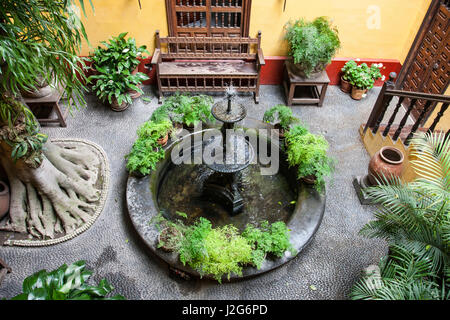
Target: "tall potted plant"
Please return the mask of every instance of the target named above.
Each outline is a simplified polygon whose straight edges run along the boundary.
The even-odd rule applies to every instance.
[[[290,21],[285,26],[286,33],[284,38],[288,41],[289,47],[289,54],[292,58],[295,71],[299,76],[309,78],[317,75],[322,72],[331,61],[332,58],[340,47],[340,42],[337,28],[332,25],[328,18],[324,17],[319,17],[311,22],[301,19],[294,22]]]

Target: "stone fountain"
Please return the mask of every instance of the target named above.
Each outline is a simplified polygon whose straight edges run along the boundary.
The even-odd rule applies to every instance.
[[[222,156],[219,161],[206,164],[214,173],[205,181],[204,185],[203,194],[208,198],[215,202],[219,203],[227,209],[231,215],[235,215],[241,212],[244,205],[244,201],[239,189],[242,185],[242,170],[248,167],[255,155],[252,145],[241,135],[235,134],[234,129],[235,123],[243,120],[246,116],[246,111],[245,106],[239,103],[232,103],[237,91],[231,86],[226,90],[226,99],[214,104],[211,111],[215,119],[223,123],[221,128],[222,138]]]
[[[215,124],[204,127],[167,144],[165,148],[165,159],[161,161],[148,177],[139,178],[130,175],[127,184],[127,204],[130,218],[137,233],[154,254],[163,260],[173,269],[198,276],[196,271],[182,264],[176,252],[165,252],[157,247],[159,231],[157,227],[148,222],[162,211],[165,219],[174,220],[179,219],[178,211],[186,213],[185,224],[191,224],[201,217],[208,218],[214,227],[232,224],[242,231],[248,223],[258,224],[264,220],[269,222],[284,221],[290,230],[291,243],[298,253],[309,243],[320,225],[325,207],[325,194],[319,194],[311,186],[303,185],[296,177],[296,169],[288,166],[283,149],[279,145],[278,139],[273,140],[266,130],[274,127],[247,116],[246,107],[234,99],[235,93],[231,87],[227,92],[226,98],[214,104],[211,110],[213,116],[218,120]],[[254,147],[238,129],[242,129],[253,138],[260,138],[267,143],[266,150],[274,150],[280,154],[279,171],[271,175],[262,175],[262,169],[268,164],[260,163],[261,144]],[[230,279],[240,279],[264,273],[281,265],[296,257],[287,252],[285,256],[274,260],[266,259],[260,270],[249,266],[245,268],[242,276],[232,275]],[[172,159],[173,153],[177,154],[179,145],[189,145],[183,152],[183,157],[202,153],[201,162],[175,164]],[[211,162],[204,161],[203,153],[212,143],[219,148],[212,148],[213,152],[221,153]]]

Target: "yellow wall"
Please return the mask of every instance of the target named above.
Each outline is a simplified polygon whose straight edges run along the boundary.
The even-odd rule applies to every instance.
[[[403,63],[431,0],[295,0],[287,0],[286,11],[282,12],[284,0],[252,0],[250,35],[255,36],[258,30],[262,30],[263,48],[265,56],[286,55],[287,48],[283,38],[283,26],[288,20],[303,17],[310,19],[320,16],[328,16],[334,20],[334,24],[338,27],[343,48],[338,52],[337,57],[381,58],[386,59],[396,59]],[[138,43],[147,45],[151,54],[154,46],[154,30],[159,29],[162,35],[167,35],[167,26],[164,0],[141,0],[142,10],[139,9],[138,0],[93,0],[95,11],[94,15],[91,9],[87,8],[88,19],[83,19],[91,44],[95,47],[102,40],[106,40],[113,35],[128,31],[130,36],[135,37]],[[380,14],[380,28],[368,29],[367,24],[375,14],[378,7]],[[92,50],[84,43],[81,54],[86,55]],[[375,11],[370,12],[371,6],[375,6]]]

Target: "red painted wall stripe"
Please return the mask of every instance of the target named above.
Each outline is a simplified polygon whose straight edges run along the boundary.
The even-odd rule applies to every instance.
[[[261,70],[261,85],[278,85],[282,84],[284,62],[288,58],[284,56],[265,56],[265,64]],[[401,68],[401,64],[398,60],[390,59],[361,59],[357,64],[366,63],[370,66],[373,63],[383,63],[383,68],[381,72],[388,80],[389,73],[394,72],[399,73]],[[353,58],[333,58],[331,64],[327,67],[326,71],[330,80],[330,85],[339,85],[341,69],[347,61],[351,60]],[[146,63],[150,67],[151,57],[142,60],[138,68],[139,72],[143,72],[151,78],[143,83],[147,85],[156,83],[156,75],[154,67],[149,72],[149,69],[145,68]],[[375,82],[375,86],[382,86],[383,82],[381,79]]]

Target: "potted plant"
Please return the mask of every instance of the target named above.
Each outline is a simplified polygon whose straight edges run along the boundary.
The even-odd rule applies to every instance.
[[[373,80],[375,81],[381,78],[382,82],[383,81],[385,80],[385,76],[381,74],[381,68],[386,69],[384,68],[382,63],[377,64],[375,63],[376,64],[371,64],[371,66],[369,69],[369,73]]]
[[[363,63],[350,71],[350,82],[352,85],[351,97],[356,100],[361,100],[366,92],[373,87],[375,81],[372,76],[369,68],[366,63]]]
[[[265,112],[263,117],[263,121],[267,123],[272,123],[272,125],[276,118],[278,121],[274,124],[274,128],[279,130],[278,133],[280,138],[284,138],[286,130],[289,130],[290,126],[291,125],[299,122],[299,119],[293,116],[292,109],[284,105],[279,104],[269,109]]]
[[[341,70],[342,71],[341,80],[341,91],[345,92],[346,93],[350,93],[352,88],[350,81],[351,74],[352,70],[356,68],[358,64],[353,60],[351,60],[347,62]]]
[[[213,98],[205,95],[200,95],[192,96],[178,93],[167,98],[164,104],[165,112],[167,112],[174,123],[174,127],[178,127],[181,123],[187,130],[192,130],[197,123],[201,122],[214,121],[214,118],[211,113],[211,109],[213,102]]]
[[[286,33],[285,38],[288,42],[289,46],[289,54],[293,60],[293,65],[296,73],[302,77],[313,77],[321,73],[331,61],[340,45],[337,28],[332,26],[330,21],[325,17],[319,17],[311,22],[301,19],[294,22],[290,21],[285,25]]]
[[[125,38],[128,33],[125,32],[116,37],[112,37],[108,42],[104,41],[100,43],[104,45],[104,48],[99,46],[95,49],[93,54],[90,59],[91,59],[92,63],[91,67],[93,75],[99,75],[99,68],[102,68],[107,73],[117,72],[120,73],[124,70],[128,70],[134,75],[138,73],[139,58],[145,53],[149,54],[145,45],[138,47],[134,38]],[[126,89],[132,98],[137,98],[143,93],[141,91],[130,88]],[[136,85],[141,88],[141,82]],[[147,76],[144,80],[141,81],[148,80]]]
[[[297,177],[308,184],[314,184],[315,189],[320,192],[325,184],[324,178],[331,175],[334,170],[334,160],[327,156],[328,143],[323,136],[310,133],[307,129],[299,125],[297,125],[292,128],[286,134],[287,157],[290,166],[295,166],[297,169]]]
[[[143,73],[130,74],[132,73],[126,69],[118,70],[115,72],[108,72],[108,68],[98,67],[99,74],[90,76],[87,82],[95,82],[92,88],[95,92],[98,98],[103,102],[107,102],[110,104],[112,111],[125,111],[132,102],[131,95],[126,91],[129,89],[135,90],[143,94],[143,90],[136,85],[149,78]]]
[[[156,143],[161,146],[165,146],[167,143],[170,134],[173,130],[173,126],[172,122],[168,119],[164,119],[160,122],[148,121],[138,129],[138,136],[141,137],[152,138],[150,139],[156,140]]]
[[[134,143],[130,152],[130,153],[125,156],[125,159],[127,159],[127,164],[126,166],[130,173],[136,176],[141,177],[149,174],[151,170],[155,169],[157,164],[160,160],[164,158],[165,154],[163,149],[158,145],[154,139],[148,138],[138,138]]]

